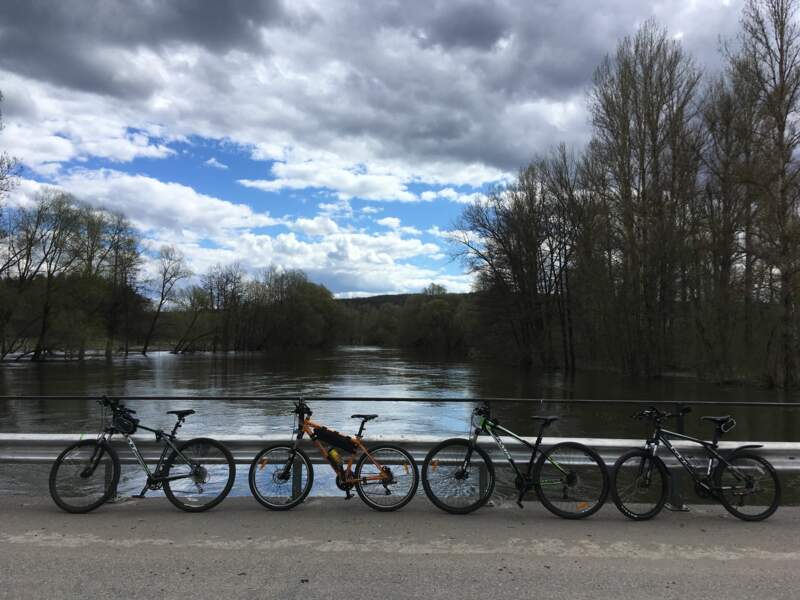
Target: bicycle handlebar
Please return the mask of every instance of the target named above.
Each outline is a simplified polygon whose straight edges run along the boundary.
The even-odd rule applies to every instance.
[[[119,400],[112,398],[108,398],[107,396],[103,396],[102,398],[96,401],[102,406],[110,408],[116,412],[125,412],[131,414],[136,414],[135,410],[128,408],[123,405],[119,403]]]
[[[665,419],[679,417],[692,412],[691,407],[682,407],[679,412],[675,413],[663,412],[652,406],[635,414],[631,417],[638,420],[647,419],[651,419],[659,422]]]
[[[302,416],[308,416],[308,417],[312,416],[313,412],[303,400],[299,399],[295,405],[294,415],[295,414]]]

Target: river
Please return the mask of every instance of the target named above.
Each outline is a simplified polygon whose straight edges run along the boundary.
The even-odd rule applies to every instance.
[[[94,359],[81,362],[53,361],[39,364],[7,362],[0,365],[0,396],[70,395],[96,397],[103,395],[202,396],[254,395],[258,396],[375,397],[403,397],[421,400],[416,402],[378,403],[359,401],[312,403],[315,419],[347,433],[358,424],[349,418],[352,413],[368,411],[381,415],[368,425],[366,439],[372,434],[423,434],[447,436],[466,434],[472,403],[442,403],[441,398],[507,397],[516,398],[701,401],[739,402],[744,401],[798,402],[798,395],[738,386],[720,386],[685,378],[663,378],[659,380],[634,380],[615,374],[582,371],[571,377],[527,371],[479,361],[429,359],[388,348],[344,346],[326,353],[279,357],[233,354],[202,354],[179,356],[163,353],[106,360]],[[174,420],[164,412],[175,408],[193,408],[199,413],[190,417],[181,432],[183,438],[201,434],[257,434],[291,432],[290,402],[221,399],[216,400],[132,401],[128,403],[149,427],[169,427]],[[571,405],[567,403],[527,404],[494,402],[491,407],[505,425],[524,435],[534,433],[530,414],[557,414],[562,417],[547,433],[554,436],[643,438],[645,426],[629,417],[635,408],[622,405]],[[0,432],[91,432],[100,428],[100,409],[92,399],[72,400],[0,399]],[[686,429],[691,434],[708,437],[711,428],[699,421],[700,414],[734,414],[739,425],[726,439],[800,441],[800,410],[764,407],[716,407],[688,415]],[[29,483],[9,482],[8,472],[4,480],[0,474],[0,491],[29,490]]]

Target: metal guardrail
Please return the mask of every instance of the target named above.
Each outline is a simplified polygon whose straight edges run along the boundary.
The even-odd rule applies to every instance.
[[[494,405],[499,404],[529,404],[541,406],[555,404],[567,406],[572,405],[619,405],[635,407],[660,406],[669,407],[679,414],[683,407],[691,406],[702,410],[702,407],[767,408],[786,410],[796,409],[800,412],[800,402],[752,401],[691,401],[669,400],[604,399],[564,398],[455,397],[400,397],[370,396],[352,397],[318,396],[302,394],[287,396],[235,395],[123,395],[108,395],[124,402],[132,400],[139,401],[161,401],[165,402],[198,401],[255,401],[267,403],[291,403],[302,397],[308,403],[327,402],[350,402],[383,403],[412,402],[434,404],[465,403]],[[84,395],[0,395],[0,402],[13,401],[65,401],[90,400],[98,398]],[[685,433],[685,416],[678,415],[675,422],[675,431]]]
[[[49,464],[70,444],[81,439],[93,439],[96,434],[16,434],[0,433],[0,464],[20,463],[33,464]],[[800,473],[800,442],[751,442],[731,441],[718,444],[722,450],[734,449],[747,443],[763,444],[756,451],[770,461],[778,471],[785,473]],[[238,464],[249,464],[260,450],[270,444],[291,441],[286,435],[220,435],[214,437],[228,446]],[[542,449],[564,441],[577,441],[597,450],[609,467],[626,450],[643,446],[642,439],[576,438],[545,437]],[[366,446],[382,443],[392,443],[407,449],[420,463],[430,448],[441,440],[441,436],[386,436],[376,435],[365,438]],[[156,462],[163,447],[152,435],[134,435],[133,439],[147,461]],[[531,451],[512,438],[501,438],[515,461],[527,461]],[[489,452],[495,464],[502,464],[506,461],[490,437],[481,437],[478,442]],[[134,464],[135,459],[120,436],[111,438],[124,464]],[[307,439],[301,442],[314,463],[321,464],[326,462]],[[701,450],[698,446],[689,442],[675,441],[674,445],[692,457],[694,449]],[[678,462],[664,449],[660,454],[669,467],[678,467]],[[532,443],[536,438],[524,438]]]

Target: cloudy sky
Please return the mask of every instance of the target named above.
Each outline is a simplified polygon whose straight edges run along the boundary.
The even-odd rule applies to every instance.
[[[470,197],[509,177],[536,154],[561,141],[580,148],[590,134],[584,99],[594,66],[645,19],[653,16],[679,38],[707,71],[718,67],[719,37],[735,35],[742,2],[738,0],[582,0],[334,2],[323,0],[262,1],[5,0],[0,6],[0,87],[5,128],[0,134],[0,147],[21,159],[25,172],[12,201],[22,201],[44,184],[62,187],[85,201],[124,212],[142,232],[145,247],[152,250],[167,242],[181,248],[196,273],[214,264],[238,261],[251,271],[272,264],[302,270],[340,295],[417,291],[434,281],[453,291],[467,291],[471,279],[451,257],[445,233]]]

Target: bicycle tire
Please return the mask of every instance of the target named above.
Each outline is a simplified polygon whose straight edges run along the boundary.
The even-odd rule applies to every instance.
[[[487,452],[477,445],[471,445],[469,440],[461,438],[452,438],[443,441],[431,449],[424,459],[422,470],[422,481],[425,494],[432,503],[440,509],[453,514],[467,514],[476,510],[486,504],[492,495],[495,485],[495,473],[493,463]],[[461,448],[464,456],[471,446],[472,452],[480,457],[485,467],[486,487],[478,490],[478,499],[473,503],[463,506],[458,506],[445,502],[432,488],[430,481],[433,469],[439,471],[439,463],[433,464],[439,454],[448,449],[455,452],[458,457],[458,448]]]
[[[177,447],[182,454],[191,454],[190,449],[206,446],[206,454],[209,448],[215,448],[218,452],[217,460],[224,459],[224,463],[227,467],[227,475],[220,469],[214,469],[213,474],[207,467],[223,463],[208,462],[204,465],[199,462],[201,451],[196,452],[199,466],[203,477],[208,479],[199,483],[192,475],[193,483],[199,488],[200,483],[207,484],[211,481],[221,481],[224,476],[224,483],[220,491],[208,500],[202,502],[198,499],[195,503],[191,504],[178,497],[178,490],[173,488],[183,481],[187,481],[190,477],[172,481],[164,481],[163,488],[166,497],[178,508],[187,512],[202,512],[212,509],[225,499],[234,484],[235,476],[235,461],[230,451],[222,443],[210,438],[194,438],[181,443]],[[169,477],[175,467],[188,467],[180,458],[179,452],[173,451],[165,463],[163,469],[164,476]]]
[[[588,517],[594,514],[605,504],[609,491],[609,477],[607,468],[602,458],[597,452],[586,446],[576,442],[564,442],[555,445],[542,452],[535,465],[533,474],[534,488],[543,506],[552,513],[562,518],[569,519],[580,519]],[[596,468],[581,468],[582,463],[578,463],[566,474],[557,469],[557,473],[561,482],[561,493],[565,496],[564,500],[569,500],[569,504],[575,503],[576,511],[569,511],[556,505],[549,495],[542,487],[542,474],[546,466],[552,464],[548,458],[565,450],[582,455],[584,460],[589,459]],[[593,480],[600,483],[599,495],[595,498],[586,495],[584,491]],[[568,489],[570,494],[574,498],[566,498]]]
[[[410,502],[416,493],[419,482],[419,472],[415,461],[412,455],[401,447],[389,444],[381,444],[370,448],[359,458],[354,471],[356,480],[355,487],[360,498],[371,508],[378,511],[386,512],[398,510]],[[411,470],[411,484],[399,501],[391,504],[379,504],[365,491],[364,486],[377,484],[365,482],[362,478],[363,468],[373,466],[371,457],[377,456],[386,449],[403,457],[408,464],[403,463],[403,473],[396,469],[397,473],[401,477],[408,475],[407,470]],[[391,493],[387,493],[382,497],[389,498]],[[390,492],[389,488],[384,486],[386,492]],[[384,468],[391,468],[384,464]]]
[[[248,479],[250,489],[253,496],[262,506],[271,510],[289,510],[301,504],[306,498],[312,489],[314,478],[313,466],[307,454],[302,450],[286,444],[274,444],[263,449],[255,458],[250,467]],[[305,465],[308,473],[305,486],[301,490],[300,495],[286,503],[280,504],[270,501],[259,488],[257,481],[259,474],[268,463],[262,461],[266,457],[277,450],[285,450],[287,454],[295,453]]]
[[[622,514],[635,521],[643,521],[653,518],[662,510],[667,499],[669,488],[669,477],[666,467],[660,458],[643,449],[637,449],[624,454],[616,461],[613,469],[611,490],[614,503]],[[635,511],[631,505],[638,504],[634,501],[628,502],[626,493],[624,499],[619,492],[621,472],[626,478],[630,472],[624,472],[625,462],[639,460],[639,464],[635,463],[627,467],[641,470],[647,468],[648,463],[652,463],[651,473],[658,473],[661,481],[660,485],[652,486],[652,483],[647,484],[647,489],[652,488],[657,495],[654,502],[649,502],[646,506],[652,505],[650,509],[639,512]],[[645,490],[640,479],[641,475],[637,474],[633,484],[638,490]]]
[[[772,515],[779,507],[781,496],[780,480],[776,471],[770,462],[754,453],[744,451],[735,452],[726,458],[730,465],[736,466],[736,462],[748,461],[762,466],[764,474],[772,484],[774,491],[771,498],[763,511],[754,514],[746,513],[739,509],[743,503],[737,508],[728,496],[721,492],[717,492],[717,497],[728,512],[740,519],[747,521],[761,521]],[[729,465],[723,464],[715,471],[715,487],[719,489],[724,488],[723,478],[726,472],[730,471]],[[740,474],[734,474],[735,479],[740,480]],[[741,503],[743,496],[738,495]]]
[[[116,490],[119,482],[121,470],[120,463],[117,453],[108,442],[95,440],[83,440],[71,445],[61,452],[51,468],[49,479],[49,488],[51,496],[58,507],[67,512],[75,514],[87,513],[97,508],[109,500]],[[78,505],[68,502],[64,496],[64,490],[60,490],[58,478],[60,471],[66,466],[65,461],[69,455],[79,448],[86,448],[88,458],[92,458],[99,444],[101,453],[97,461],[103,460],[103,454],[108,455],[112,469],[112,476],[108,479],[104,467],[103,478],[103,488],[99,498],[85,505]],[[83,479],[88,479],[77,475]],[[76,468],[80,465],[76,464]]]

